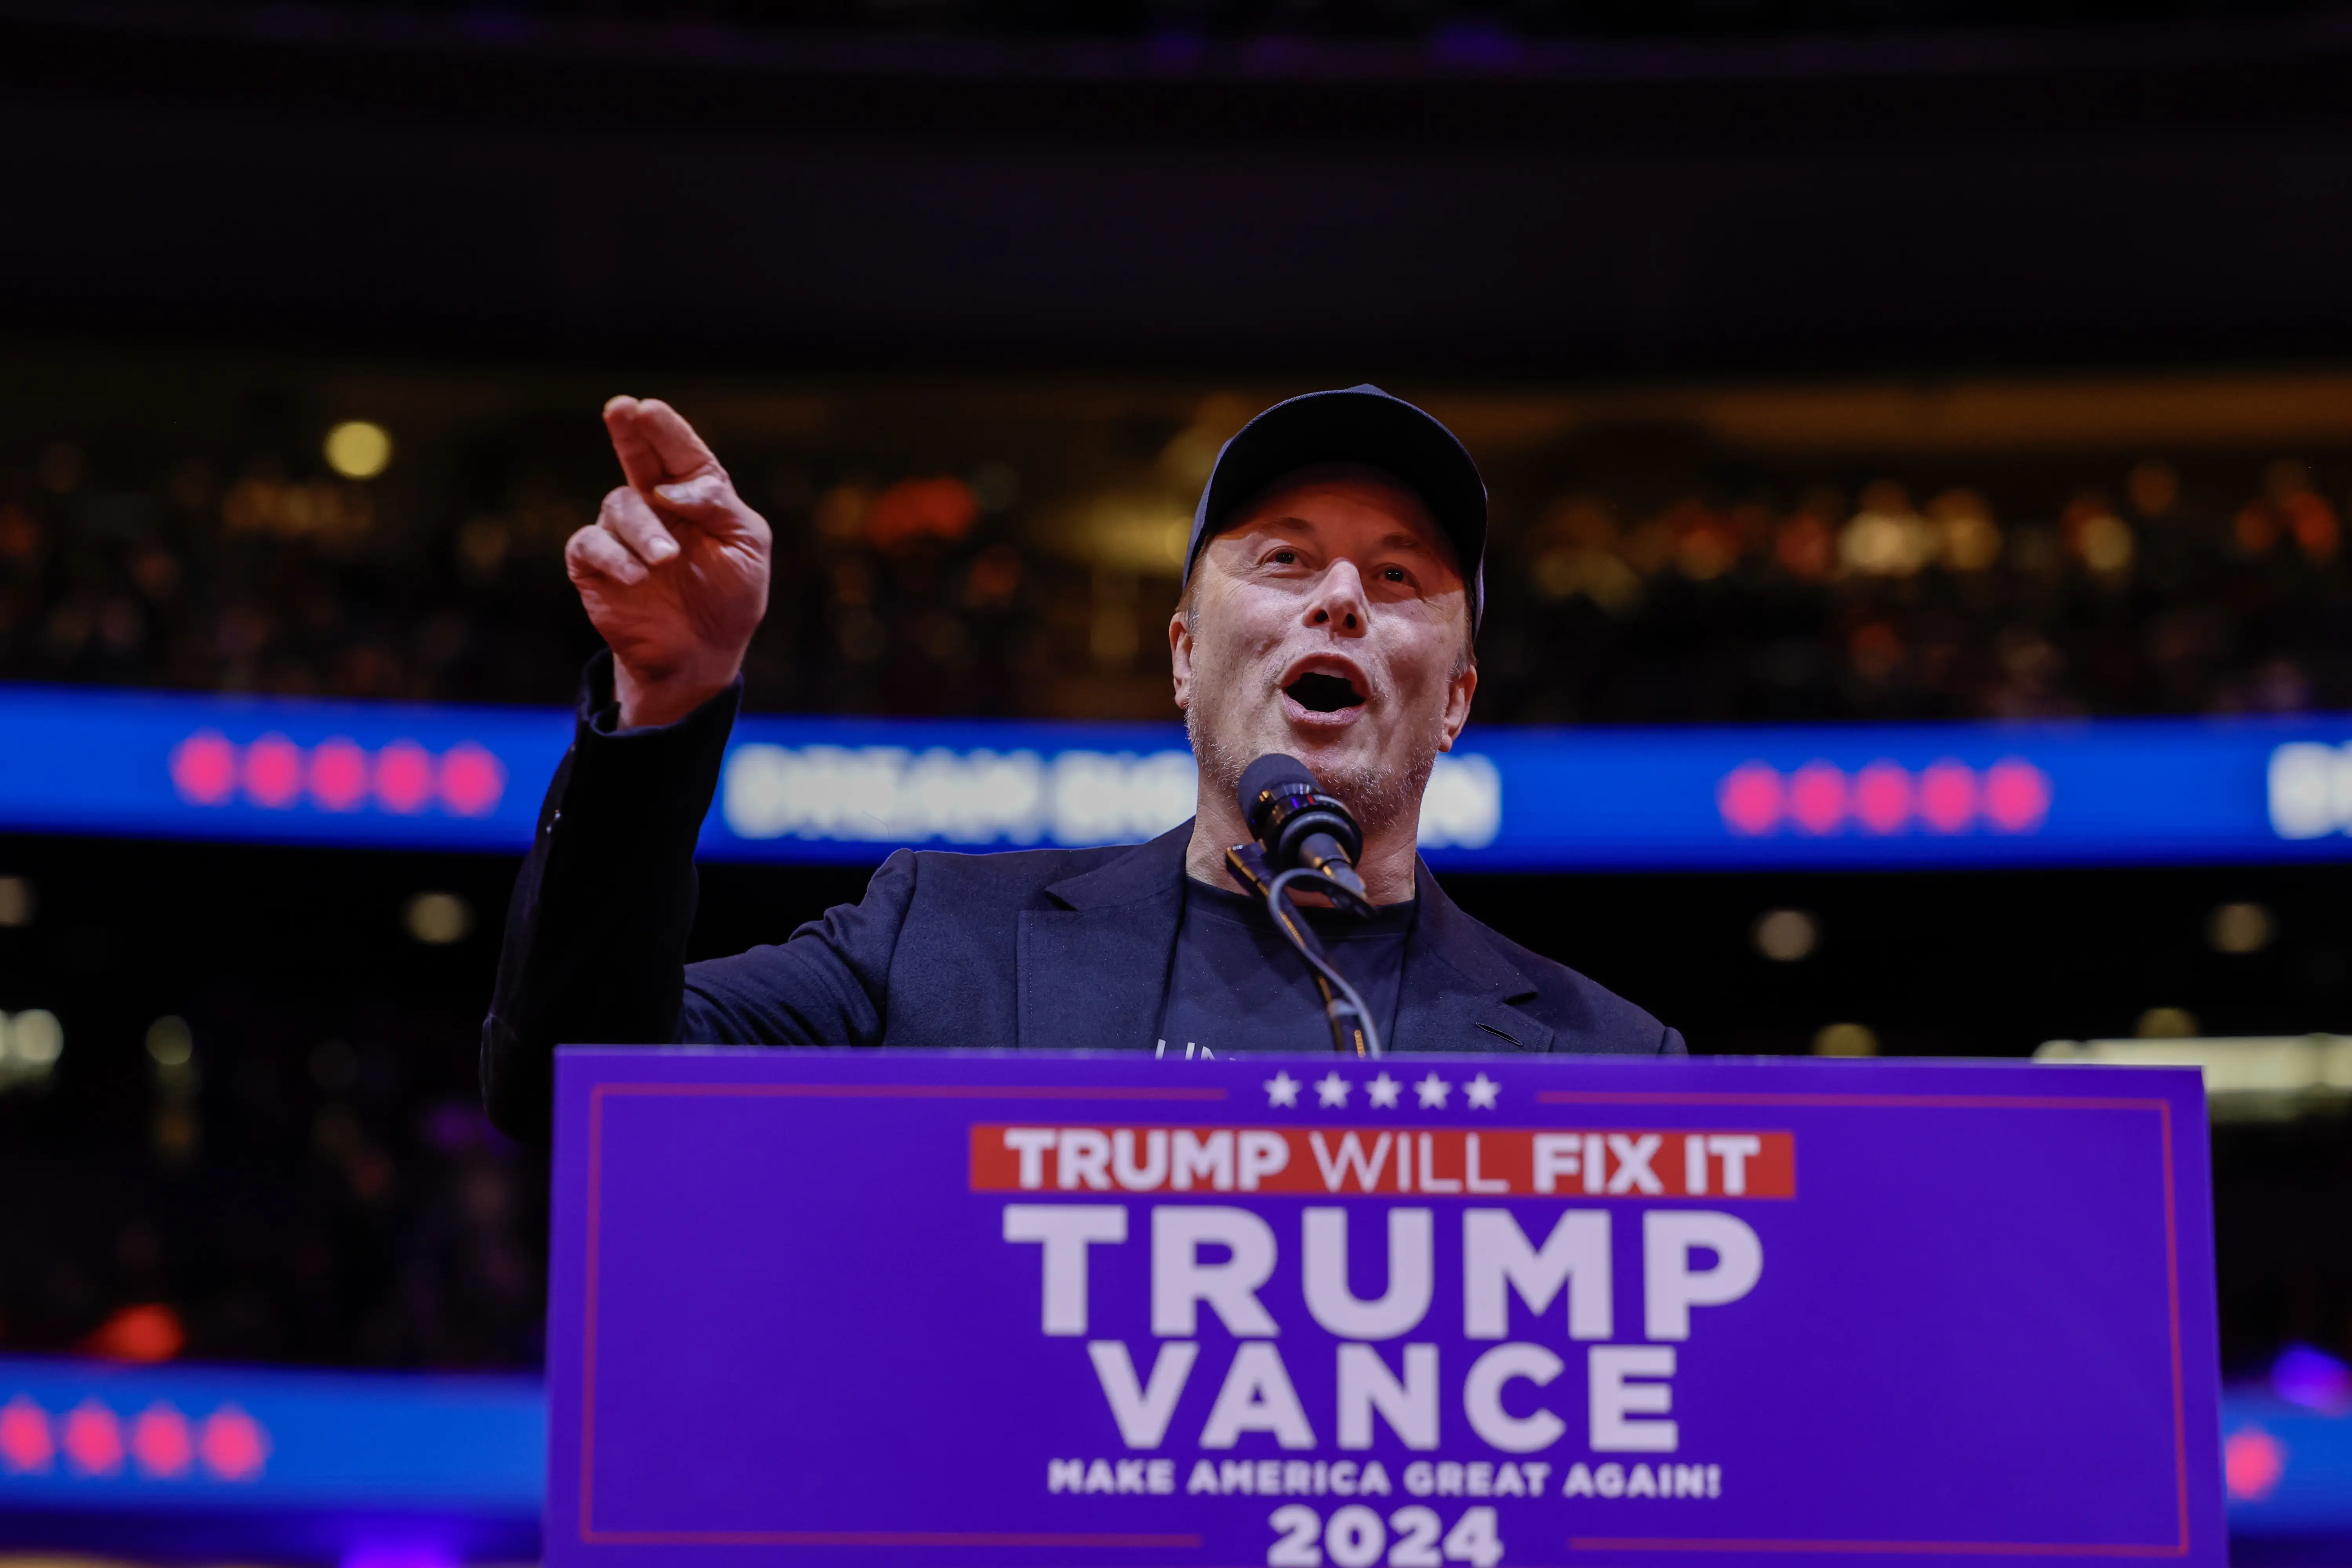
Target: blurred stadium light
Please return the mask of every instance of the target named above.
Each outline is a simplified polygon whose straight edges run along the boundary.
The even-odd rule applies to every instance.
[[[2319,1408],[2286,1395],[2294,1391],[2274,1375],[2272,1388],[2248,1387],[2225,1394],[2222,1410],[2224,1467],[2233,1563],[2243,1564],[2336,1563],[2344,1561],[2340,1542],[2352,1528],[2352,1417],[2343,1407]]]
[[[2352,1037],[2313,1033],[2309,1036],[2273,1037],[2104,1039],[2047,1042],[2035,1052],[2036,1060],[2140,1066],[2188,1066],[2201,1068],[2212,1113],[2217,1117],[2260,1117],[2311,1106],[2339,1103],[2352,1093]]]

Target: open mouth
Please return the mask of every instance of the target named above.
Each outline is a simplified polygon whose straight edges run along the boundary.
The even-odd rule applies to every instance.
[[[1285,689],[1287,695],[1307,710],[1318,712],[1333,712],[1361,706],[1366,700],[1347,678],[1324,672],[1309,672],[1300,676]]]

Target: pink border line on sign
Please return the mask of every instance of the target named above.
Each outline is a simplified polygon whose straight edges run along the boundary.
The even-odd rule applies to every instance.
[[[600,1531],[592,1523],[598,1282],[600,1278],[602,1167],[605,1100],[612,1096],[637,1098],[741,1098],[1109,1100],[1114,1101],[1219,1101],[1228,1098],[1223,1088],[1155,1089],[926,1085],[770,1085],[605,1083],[591,1089],[587,1227],[583,1327],[582,1431],[579,1538],[583,1544],[646,1545],[786,1545],[1132,1548],[1196,1548],[1202,1543],[1198,1534],[925,1531]]]
[[[1542,1103],[1810,1106],[1822,1108],[1979,1109],[2154,1111],[2158,1117],[2162,1163],[2178,1508],[2178,1540],[2172,1544],[1738,1539],[1723,1538],[1570,1537],[1571,1550],[1858,1553],[1990,1556],[2179,1557],[2190,1550],[2184,1385],[2171,1106],[2166,1100],[1978,1096],[1538,1090],[1534,1098]]]

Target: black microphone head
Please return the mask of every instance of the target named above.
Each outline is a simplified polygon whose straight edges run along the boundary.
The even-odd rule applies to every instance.
[[[1318,794],[1320,787],[1312,771],[1297,759],[1281,753],[1267,753],[1259,757],[1245,769],[1237,785],[1237,802],[1243,818],[1255,837],[1263,838],[1267,819],[1277,803],[1286,795]]]
[[[1361,836],[1346,804],[1323,791],[1311,770],[1296,759],[1277,752],[1261,756],[1245,769],[1237,789],[1237,804],[1254,838],[1265,847],[1269,866],[1277,873],[1300,866],[1308,839],[1327,834],[1345,859],[1351,862],[1361,851]]]

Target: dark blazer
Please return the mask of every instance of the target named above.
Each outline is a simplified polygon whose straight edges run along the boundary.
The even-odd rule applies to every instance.
[[[732,691],[668,728],[613,734],[608,655],[599,657],[584,684],[575,742],[551,784],[510,909],[481,1062],[485,1099],[496,1124],[517,1138],[544,1140],[551,1110],[552,1051],[558,1042],[1150,1049],[1153,1045],[1182,907],[1189,823],[1141,846],[972,854],[897,850],[876,873],[861,903],[834,908],[779,944],[688,966],[682,960],[695,901],[694,844],[715,790],[738,696]],[[1531,1051],[1681,1055],[1680,1035],[1580,974],[1512,942],[1461,911],[1422,863],[1415,873],[1419,909],[1405,952],[1391,1047],[1399,1053]]]

